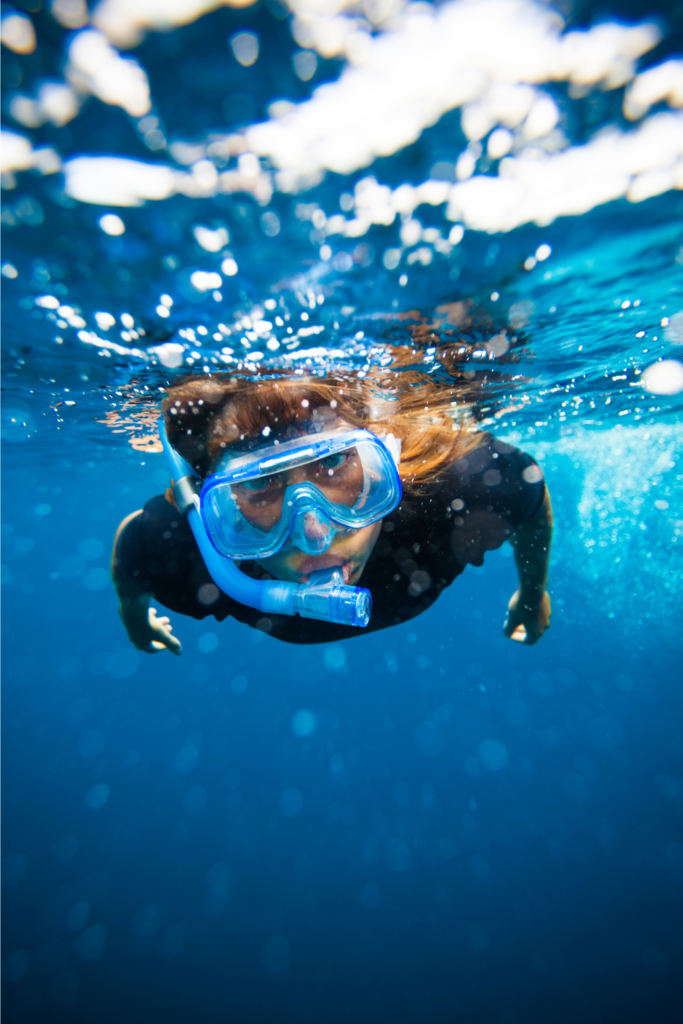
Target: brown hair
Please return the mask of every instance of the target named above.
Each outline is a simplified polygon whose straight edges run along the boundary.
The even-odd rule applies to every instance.
[[[391,356],[391,365],[370,367],[363,373],[333,370],[321,376],[296,370],[264,369],[244,375],[230,374],[191,376],[168,388],[162,404],[168,440],[202,477],[207,475],[224,449],[262,432],[265,427],[278,428],[308,420],[315,415],[333,415],[381,436],[391,433],[402,441],[399,471],[405,491],[414,493],[437,479],[452,462],[473,449],[481,439],[470,412],[472,387],[468,381],[453,376],[445,383],[426,373],[427,367],[417,367],[414,348],[384,346],[383,353]],[[436,353],[438,360],[447,362],[450,354],[446,350]]]

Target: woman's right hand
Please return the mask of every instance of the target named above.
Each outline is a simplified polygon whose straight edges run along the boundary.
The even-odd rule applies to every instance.
[[[521,590],[517,590],[510,600],[508,607],[508,613],[504,625],[504,635],[510,639],[526,645],[534,645],[550,627],[551,609],[550,597],[545,590],[540,594],[534,593],[523,595]]]
[[[176,656],[182,655],[182,646],[179,640],[172,635],[172,626],[167,616],[158,616],[155,608],[149,607],[146,617],[131,616],[122,615],[130,641],[136,648],[147,653],[158,653],[166,649]]]
[[[123,572],[119,561],[118,548],[121,534],[130,522],[143,513],[141,509],[125,518],[118,528],[113,547],[111,568],[112,578],[119,601],[119,615],[127,632],[129,639],[136,649],[149,653],[158,653],[166,649],[176,656],[182,654],[182,646],[179,640],[172,635],[172,627],[167,616],[158,616],[156,608],[150,607],[151,596],[139,587]]]

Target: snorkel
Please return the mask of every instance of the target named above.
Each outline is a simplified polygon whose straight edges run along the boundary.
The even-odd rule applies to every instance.
[[[241,571],[234,560],[219,553],[210,540],[201,515],[198,488],[199,477],[168,441],[163,416],[159,420],[160,438],[174,482],[172,489],[179,511],[186,515],[206,566],[216,585],[227,595],[242,604],[256,609],[264,613],[294,615],[363,628],[369,624],[372,603],[370,591],[366,589],[345,585],[342,572],[338,566],[310,573],[308,583],[302,584],[274,580],[262,581],[253,579]]]

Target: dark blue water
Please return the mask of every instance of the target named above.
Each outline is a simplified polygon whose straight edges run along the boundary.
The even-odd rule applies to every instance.
[[[182,194],[136,207],[89,204],[67,195],[63,175],[18,170],[5,183],[4,305],[3,682],[3,1003],[12,1024],[141,1022],[364,1021],[506,1024],[678,1022],[683,1006],[683,781],[680,617],[683,563],[681,395],[646,390],[639,378],[660,359],[681,363],[683,196],[672,189],[635,204],[624,198],[548,223],[488,234],[471,228],[448,253],[424,240],[430,258],[399,241],[400,222],[373,225],[357,239],[323,234],[312,214],[337,215],[341,198],[369,173],[390,186],[426,181],[436,160],[455,162],[467,144],[455,109],[424,130],[417,142],[348,175],[330,173],[314,188],[261,203],[244,191],[197,197]],[[413,623],[339,644],[294,648],[232,621],[172,619],[185,654],[146,656],[127,644],[107,570],[117,523],[169,482],[153,429],[162,387],[184,372],[256,363],[363,366],[387,340],[407,339],[420,314],[433,326],[439,305],[465,300],[492,320],[519,338],[506,361],[475,354],[470,371],[490,388],[482,424],[535,455],[544,467],[557,518],[551,576],[552,628],[533,649],[513,644],[501,634],[506,604],[517,584],[509,549],[491,552]],[[314,78],[304,81],[292,71],[294,44],[284,9],[260,5],[241,11],[222,9],[168,32],[153,32],[131,53],[146,70],[165,137],[195,143],[263,119],[274,97],[302,103],[321,82],[338,79],[343,62],[320,58]],[[6,125],[67,160],[80,155],[124,155],[139,161],[183,167],[143,142],[137,118],[92,97],[66,126]],[[37,29],[38,46],[30,55],[3,51],[6,104],[60,75],[71,35],[36,3],[24,3]],[[569,144],[579,144],[611,124],[632,131],[620,113],[624,88],[572,96],[553,83]],[[644,21],[639,6],[565,8],[572,25],[588,27],[598,18]],[[251,68],[231,60],[227,38],[242,28],[259,33],[261,56]],[[640,64],[653,66],[677,55],[676,12],[662,11],[663,40]],[[449,237],[445,206],[422,205],[413,216]],[[196,242],[196,225],[230,236],[216,253]],[[196,270],[221,275],[220,287],[199,291],[189,281]],[[106,235],[98,219],[115,212],[126,232]],[[156,311],[163,294],[174,300],[167,318]],[[541,245],[552,253],[524,270]],[[105,330],[95,312],[118,320]]]

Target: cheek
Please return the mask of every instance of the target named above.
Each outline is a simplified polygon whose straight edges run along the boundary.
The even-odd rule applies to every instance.
[[[381,531],[381,522],[380,522],[356,532],[351,541],[354,552],[360,557],[368,557],[374,547]]]

